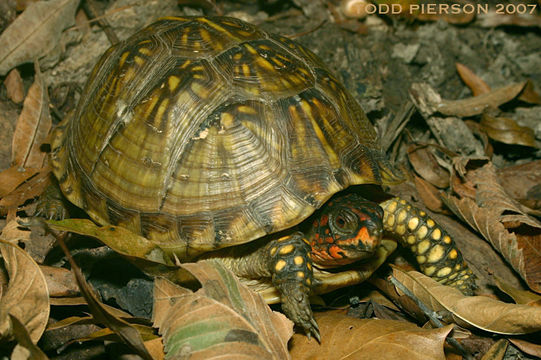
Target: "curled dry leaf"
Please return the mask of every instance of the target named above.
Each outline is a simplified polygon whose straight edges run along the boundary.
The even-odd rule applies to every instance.
[[[541,292],[541,223],[535,219],[527,215],[522,206],[511,198],[499,183],[492,163],[488,163],[475,170],[470,171],[465,175],[468,181],[475,190],[475,196],[460,198],[453,196],[444,196],[443,198],[447,206],[458,216],[483,235],[503,257],[507,260],[526,282],[533,291]]]
[[[442,188],[447,188],[449,185],[449,179],[450,175],[448,171],[439,165],[434,155],[428,147],[420,147],[412,145],[413,146],[408,147],[408,157],[409,161],[417,173],[425,180],[437,187]]]
[[[497,170],[498,180],[507,193],[522,204],[534,209],[541,209],[541,196],[535,197],[535,188],[541,184],[541,159],[523,164],[508,167]]]
[[[541,308],[518,304],[510,304],[483,296],[465,296],[457,289],[442,285],[430,278],[416,271],[405,272],[393,267],[393,276],[411,291],[422,302],[432,310],[439,313],[449,312],[459,325],[465,326],[469,325],[483,330],[501,334],[513,335],[533,333],[541,330]]]
[[[439,190],[429,182],[417,176],[414,176],[414,180],[415,186],[420,197],[425,206],[432,211],[437,212],[442,212],[443,208],[443,203],[439,195]]]
[[[476,96],[490,92],[491,89],[489,85],[479,77],[471,70],[466,66],[460,63],[456,63],[456,69],[464,83],[469,87],[472,92],[473,96]]]
[[[533,306],[541,306],[541,295],[536,294],[532,292],[518,289],[513,287],[502,279],[496,276],[496,283],[499,289],[508,295],[518,304],[523,304]]]
[[[494,117],[486,113],[484,113],[481,119],[480,126],[487,134],[490,138],[507,144],[516,145],[521,145],[533,147],[536,147],[536,143],[534,131],[532,129],[518,125],[513,119],[501,117]]]
[[[541,95],[536,92],[534,86],[533,82],[531,80],[527,80],[526,85],[524,89],[518,98],[519,100],[532,104],[537,104],[537,105],[541,104]]]
[[[18,70],[13,68],[8,74],[4,81],[4,84],[6,88],[6,93],[8,98],[15,103],[20,104],[24,99],[24,88],[22,79]]]
[[[2,296],[0,300],[0,338],[12,337],[12,329],[13,325],[8,315],[17,318],[27,331],[33,343],[37,343],[45,328],[49,317],[49,296],[46,281],[39,267],[30,256],[29,254],[15,245],[0,239],[0,250],[9,278],[7,290]]]
[[[49,111],[49,103],[46,87],[36,62],[35,66],[36,72],[34,82],[31,86],[24,102],[23,109],[17,121],[12,142],[12,164],[24,168],[29,167],[40,168],[44,165],[45,153],[39,149],[47,137],[52,124],[51,117]]]
[[[201,284],[201,288],[195,292],[178,286],[160,277],[155,280],[153,319],[155,325],[163,336],[164,347],[168,358],[174,358],[181,355],[195,359],[207,359],[215,357],[276,359],[289,359],[287,343],[292,334],[292,323],[284,315],[272,311],[266,304],[261,296],[251,291],[220,263],[212,259],[192,264],[182,264],[183,268],[191,273]]]
[[[14,67],[24,63],[29,62],[46,54],[59,42],[61,32],[66,28],[74,23],[75,10],[77,9],[80,0],[52,0],[48,1],[40,1],[32,4],[19,16],[10,25],[0,36],[0,75],[5,75],[8,71]]]
[[[319,325],[322,337],[321,345],[314,341],[310,341],[304,336],[300,334],[294,334],[291,346],[291,356],[295,359],[398,359],[404,360],[429,359],[445,359],[443,348],[446,336],[452,329],[451,325],[438,329],[422,329],[411,323],[402,321],[370,319],[358,319],[335,312],[314,313]]]
[[[413,83],[410,91],[410,95],[413,101],[422,113],[425,118],[435,113],[439,113],[450,116],[468,117],[482,114],[488,107],[497,107],[514,99],[521,93],[527,82],[513,84],[489,91],[490,92],[473,97],[459,100],[445,100],[431,87],[425,83]]]

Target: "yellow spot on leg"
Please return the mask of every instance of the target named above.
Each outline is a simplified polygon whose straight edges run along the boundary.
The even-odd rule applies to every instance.
[[[429,276],[433,275],[436,269],[436,267],[434,266],[428,266],[430,267],[426,267],[423,272],[424,272],[425,275]]]
[[[407,243],[411,245],[415,244],[416,240],[415,236],[411,235],[410,234],[407,238]]]
[[[441,230],[439,228],[435,228],[437,229],[434,229],[431,235],[432,239],[437,241],[438,240],[441,238]]]
[[[408,222],[408,228],[412,231],[416,229],[419,223],[419,218],[417,217],[412,217]]]
[[[276,254],[277,248],[278,247],[272,247],[270,251],[270,256],[274,256]]]
[[[301,279],[302,279],[306,276],[305,275],[302,271],[298,271],[297,273],[297,277]]]
[[[291,253],[294,249],[294,246],[291,244],[289,244],[284,246],[279,250],[279,254],[283,255]]]
[[[445,248],[441,245],[436,245],[429,251],[428,256],[428,258],[430,263],[435,263],[443,259],[443,258],[445,254]]]
[[[404,224],[401,224],[397,226],[395,232],[399,235],[404,235],[406,231],[406,228]]]
[[[394,213],[396,210],[397,206],[397,202],[394,201],[392,202],[387,206],[386,210],[390,213]]]
[[[286,261],[282,260],[280,260],[276,263],[275,268],[275,270],[278,272],[282,271],[285,267],[286,265]]]
[[[294,259],[294,263],[298,266],[302,265],[304,261],[305,260],[301,257],[303,256],[296,256]]]
[[[437,276],[440,277],[444,277],[450,274],[452,270],[450,267],[444,267],[437,272]]]
[[[418,263],[418,264],[422,264],[426,262],[426,257],[421,255],[422,256],[417,256],[416,259]]]
[[[395,219],[394,215],[390,214],[389,215],[387,218],[387,222],[386,220],[388,226],[391,227],[393,227],[395,223]]]
[[[404,222],[406,220],[407,214],[406,210],[402,209],[398,214],[397,218],[397,222],[400,224]]]
[[[422,225],[417,231],[417,238],[422,239],[424,239],[426,237],[428,230],[426,226]]]
[[[428,219],[426,222],[427,226],[431,228],[435,226],[435,222],[431,219]]]
[[[419,254],[423,254],[429,249],[430,245],[430,241],[426,240],[422,241],[418,244],[418,249],[416,253]]]
[[[453,249],[449,252],[448,257],[450,259],[456,259],[458,257],[458,253],[456,249]]]

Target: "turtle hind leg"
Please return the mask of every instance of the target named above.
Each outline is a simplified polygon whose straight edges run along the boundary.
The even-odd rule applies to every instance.
[[[421,270],[424,274],[443,284],[453,286],[467,295],[472,295],[475,288],[475,276],[469,268],[449,234],[423,211],[418,209],[401,198],[393,198],[380,204],[384,211],[384,217],[383,221],[384,229],[398,235],[402,245],[408,248],[413,252]]]
[[[35,217],[40,217],[45,218],[51,220],[61,220],[67,217],[68,213],[66,200],[61,192],[59,187],[56,181],[56,179],[52,179],[50,183],[39,197],[37,201],[36,209],[33,215]]]
[[[311,252],[311,247],[301,232],[297,232],[269,242],[262,246],[258,246],[253,250],[254,244],[250,243],[238,248],[233,247],[226,249],[219,255],[219,259],[240,278],[251,279],[269,278],[281,296],[282,309],[289,319],[304,330],[309,337],[314,336],[319,342],[320,338],[319,329],[315,320],[310,306],[309,297],[312,291],[314,281]]]

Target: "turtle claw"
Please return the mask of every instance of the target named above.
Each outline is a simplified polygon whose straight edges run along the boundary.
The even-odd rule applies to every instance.
[[[311,326],[308,332],[307,331],[307,336],[309,340],[311,339],[311,335],[315,336],[313,337],[319,342],[317,343],[321,343],[321,339],[320,332],[318,325],[315,319],[312,317],[310,321]]]

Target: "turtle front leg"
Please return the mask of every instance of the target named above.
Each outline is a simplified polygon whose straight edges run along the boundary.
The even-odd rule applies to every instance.
[[[247,279],[270,278],[273,286],[277,288],[281,296],[282,310],[294,323],[304,329],[308,336],[313,335],[319,342],[320,338],[319,329],[312,312],[309,300],[314,281],[312,264],[311,247],[309,243],[299,231],[269,242],[263,246],[259,246],[256,250],[246,253],[240,249],[226,249],[219,257],[223,263],[239,277]]]
[[[384,211],[383,225],[385,230],[398,235],[403,246],[408,247],[414,254],[421,270],[424,274],[433,278],[440,283],[452,286],[457,288],[467,295],[472,295],[475,288],[475,276],[468,267],[456,245],[448,233],[423,211],[416,208],[403,199],[393,198],[380,204]]]

